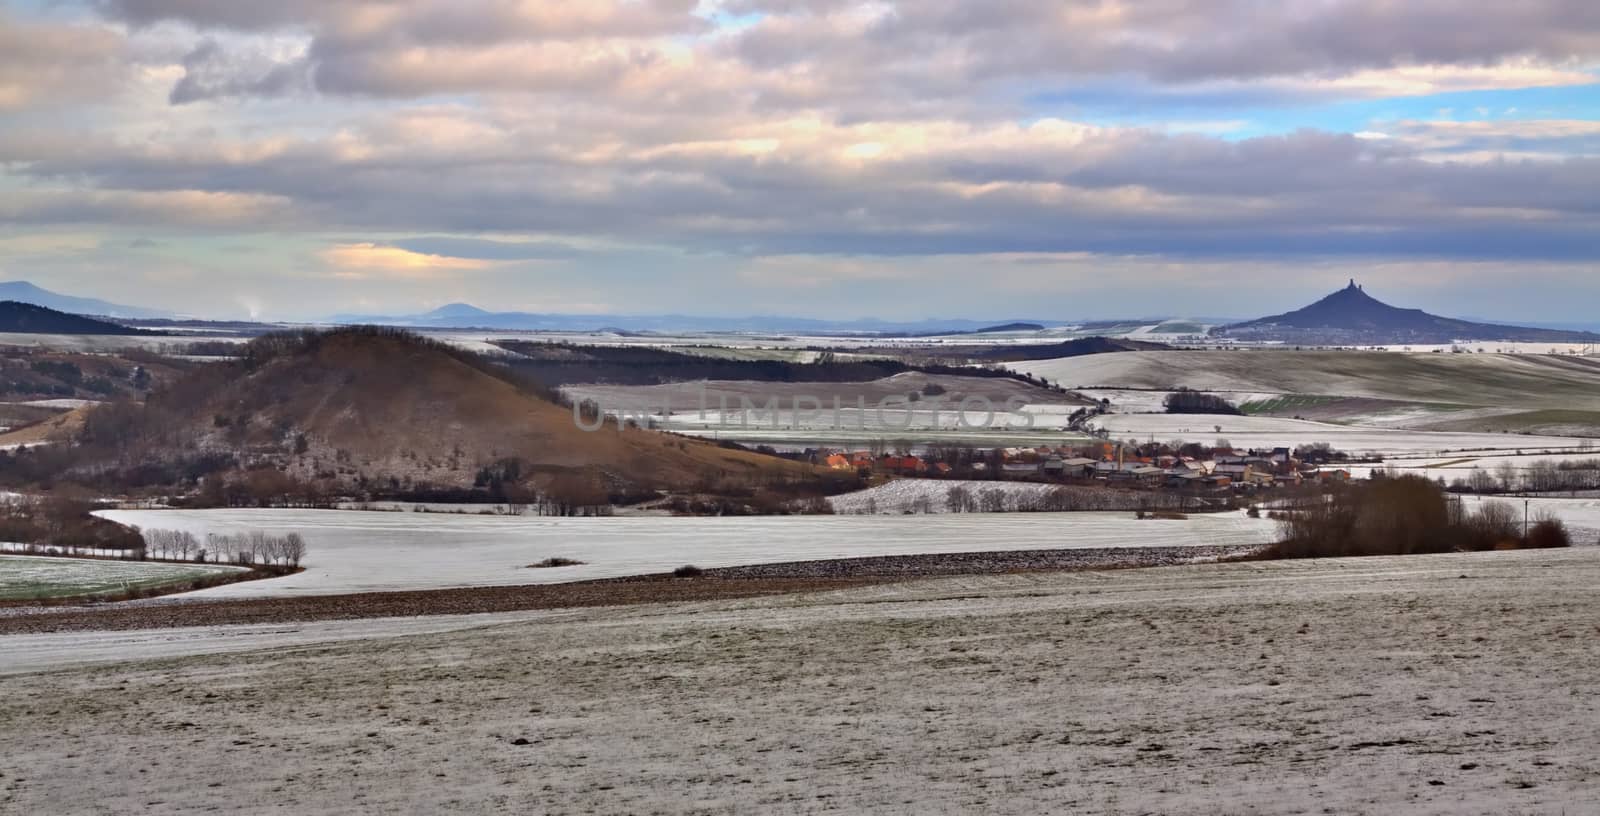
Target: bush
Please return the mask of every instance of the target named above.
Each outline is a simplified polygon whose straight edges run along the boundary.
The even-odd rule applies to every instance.
[[[540,569],[565,567],[583,565],[587,562],[561,557],[551,557],[537,563],[529,565],[529,568]]]
[[[1475,513],[1467,514],[1449,500],[1437,482],[1414,476],[1399,476],[1353,486],[1326,499],[1318,497],[1301,504],[1279,521],[1283,539],[1269,550],[1269,555],[1288,558],[1357,556],[1516,549],[1526,547],[1569,547],[1571,538],[1561,520],[1545,515],[1524,539],[1517,523],[1515,508],[1502,502],[1485,502]]]
[[[1568,529],[1561,520],[1554,518],[1545,518],[1534,524],[1530,530],[1524,546],[1530,548],[1539,549],[1548,548],[1563,548],[1571,546],[1571,538]]]
[[[673,572],[673,576],[677,578],[691,578],[703,576],[704,570],[693,565],[685,565],[677,568]]]
[[[1199,414],[1242,415],[1243,411],[1225,399],[1215,395],[1180,388],[1178,391],[1168,394],[1164,401],[1166,412],[1170,414]]]

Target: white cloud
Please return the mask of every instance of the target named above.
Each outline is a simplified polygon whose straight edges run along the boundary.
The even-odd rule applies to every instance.
[[[459,272],[488,269],[495,264],[491,261],[415,252],[398,247],[367,242],[334,245],[319,253],[322,260],[334,269],[337,276],[349,278],[388,278],[392,277],[429,279],[455,276]]]

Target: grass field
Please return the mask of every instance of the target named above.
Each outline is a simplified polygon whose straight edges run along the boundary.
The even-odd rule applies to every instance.
[[[1264,414],[1274,414],[1288,412],[1303,408],[1309,408],[1338,401],[1338,397],[1297,395],[1286,395],[1268,400],[1247,402],[1239,406],[1240,410],[1251,415]]]
[[[1446,419],[1429,427],[1437,430],[1452,431],[1525,433],[1552,435],[1567,435],[1600,436],[1600,411],[1564,410],[1552,409],[1502,414],[1456,420]]]
[[[231,566],[100,560],[0,555],[0,602],[112,596],[157,589],[242,570]]]

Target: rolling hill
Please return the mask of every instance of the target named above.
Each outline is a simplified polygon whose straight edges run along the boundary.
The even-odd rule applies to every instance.
[[[1222,327],[1214,332],[1217,336],[1305,344],[1444,344],[1459,341],[1478,341],[1588,343],[1600,341],[1600,335],[1555,329],[1519,327],[1468,321],[1436,316],[1420,310],[1394,307],[1367,294],[1353,279],[1349,286],[1299,310]]]
[[[1097,355],[1029,363],[1017,367],[1068,388],[1113,388],[1169,390],[1181,387],[1207,392],[1284,394],[1371,399],[1413,403],[1517,409],[1534,408],[1600,410],[1600,360],[1566,356],[1281,350],[1217,351],[1176,350]]]
[[[91,413],[81,436],[80,470],[136,461],[150,483],[190,480],[209,470],[233,481],[291,479],[300,494],[312,486],[324,494],[400,495],[469,490],[488,479],[543,492],[560,480],[576,480],[610,494],[692,489],[709,484],[756,485],[812,479],[814,470],[792,462],[639,429],[581,431],[571,411],[513,373],[483,358],[404,332],[371,328],[273,335],[249,343],[238,361],[208,366],[151,395],[145,406],[110,406]]]
[[[12,300],[0,301],[0,333],[50,334],[65,335],[106,335],[129,336],[158,334],[113,323],[80,316],[33,304]]]
[[[40,287],[28,281],[0,281],[0,300],[26,303],[73,314],[101,316],[128,319],[173,318],[174,314],[159,310],[124,305],[93,298],[78,297],[60,294]]]

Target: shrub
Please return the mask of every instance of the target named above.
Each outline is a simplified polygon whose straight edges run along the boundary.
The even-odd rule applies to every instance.
[[[586,563],[578,560],[562,557],[551,557],[534,564],[530,564],[528,568],[540,569],[565,567],[582,565]]]
[[[704,571],[700,568],[693,565],[684,565],[674,570],[673,575],[677,578],[691,578],[703,576]]]
[[[1220,396],[1190,390],[1186,388],[1181,388],[1176,391],[1168,394],[1164,401],[1166,412],[1170,414],[1201,414],[1242,415],[1243,411]]]
[[[1283,539],[1268,551],[1276,557],[1329,557],[1463,551],[1511,550],[1526,547],[1570,547],[1570,535],[1559,518],[1544,514],[1523,538],[1515,508],[1503,502],[1486,502],[1474,513],[1463,513],[1459,504],[1452,504],[1438,484],[1421,477],[1401,476],[1378,480],[1366,485],[1353,486],[1330,497],[1306,501],[1280,521]]]
[[[1544,518],[1533,525],[1529,532],[1526,543],[1527,547],[1536,549],[1549,548],[1562,548],[1571,546],[1571,538],[1568,529],[1561,520],[1554,518]]]

